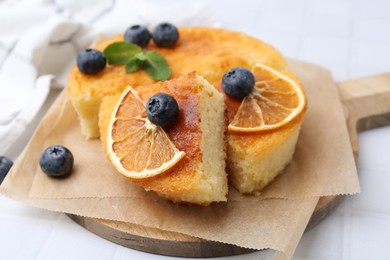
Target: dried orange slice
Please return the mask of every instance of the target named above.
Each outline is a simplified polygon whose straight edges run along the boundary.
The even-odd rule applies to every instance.
[[[274,129],[284,125],[292,120],[304,110],[306,101],[302,88],[293,80],[273,69],[264,65],[256,64],[253,71],[256,81],[255,86],[249,95],[244,98],[233,119],[228,127],[229,133],[251,133]]]
[[[185,153],[177,149],[163,129],[149,121],[146,115],[145,103],[140,98],[135,90],[130,87],[123,92],[119,99],[112,114],[108,128],[107,141],[106,146],[109,158],[117,170],[122,174],[127,177],[138,179],[151,177],[163,173],[178,163],[185,155]]]

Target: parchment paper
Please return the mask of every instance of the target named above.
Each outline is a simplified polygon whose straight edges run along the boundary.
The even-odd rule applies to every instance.
[[[0,188],[4,195],[29,204],[46,209],[90,217],[122,221],[182,233],[193,236],[255,249],[271,248],[282,252],[287,258],[291,257],[320,196],[343,194],[351,194],[359,192],[359,184],[343,111],[338,95],[337,89],[329,72],[317,66],[299,62],[292,62],[291,67],[298,75],[306,88],[309,104],[293,161],[283,174],[279,177],[259,196],[241,196],[235,189],[229,188],[228,203],[214,204],[208,207],[189,205],[178,205],[165,201],[151,192],[146,192],[117,173],[106,158],[98,140],[87,141],[82,137],[75,111],[69,101],[66,91],[62,93],[41,123],[29,144],[17,160]],[[67,179],[51,179],[41,172],[38,163],[41,152],[48,146],[54,144],[64,145],[71,150],[75,158],[74,171]]]

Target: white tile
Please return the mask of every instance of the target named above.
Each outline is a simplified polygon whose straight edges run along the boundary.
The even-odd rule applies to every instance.
[[[257,26],[261,32],[261,30],[264,30],[274,31],[282,34],[286,32],[295,33],[301,34],[303,27],[304,18],[302,15],[291,13],[268,13],[266,12],[262,18],[262,19],[257,22]]]
[[[342,246],[343,236],[343,217],[333,213],[321,222],[315,227],[304,234],[300,242],[294,255],[294,257],[300,257],[304,259],[310,258],[311,259],[323,260],[334,259],[341,259]]]
[[[352,15],[358,19],[363,18],[388,18],[389,16],[390,5],[390,1],[386,0],[376,0],[372,1],[362,0],[358,0],[353,2],[356,7],[356,10],[354,11]]]
[[[388,198],[386,195],[388,193],[388,189],[390,181],[390,170],[382,171],[375,170],[363,168],[358,168],[359,173],[359,177],[361,188],[361,193],[353,196],[350,200],[351,210],[374,213],[377,214],[384,214],[390,217],[390,206]]]
[[[218,19],[221,23],[222,27],[225,28],[238,31],[252,35],[256,28],[254,26],[256,22],[262,15],[262,11],[263,1],[240,1],[240,8],[237,8],[237,2],[233,0],[227,1],[206,1],[206,3],[210,4]]]
[[[353,41],[362,40],[376,42],[386,41],[390,45],[390,12],[389,16],[385,18],[364,18],[358,19],[353,22],[353,28],[351,37],[355,40]]]
[[[350,218],[350,232],[346,233],[345,240],[348,241],[349,246],[345,253],[346,259],[356,260],[377,259],[387,259],[390,255],[390,249],[389,245],[390,237],[390,218],[370,217],[356,215]]]
[[[311,61],[319,64],[329,68],[333,68],[333,66],[341,66],[346,67],[348,59],[348,39],[340,39],[329,37],[305,37],[300,47],[299,59],[300,58],[307,61]]]
[[[377,41],[364,41],[362,40],[357,42],[351,40],[351,66],[354,67],[358,66],[373,67],[387,68],[387,70],[390,70],[390,58],[389,43]]]
[[[312,0],[308,1],[308,7],[307,12],[311,14],[326,14],[344,16],[348,16],[351,12],[351,6],[352,2],[348,0]]]
[[[40,259],[111,259],[115,254],[117,245],[92,233],[80,226],[69,220],[63,220],[65,221],[58,222],[46,243],[44,245],[38,257]]]
[[[379,74],[388,73],[389,71],[389,67],[387,66],[373,65],[369,63],[362,65],[351,64],[348,70],[349,72],[349,79],[354,79],[367,76],[371,76]]]
[[[2,259],[36,259],[40,251],[41,245],[45,243],[54,225],[48,225],[47,222],[28,217],[8,216],[1,215],[0,220],[0,229],[2,234],[7,234],[7,236],[2,236],[1,247],[0,245],[1,250],[0,254]]]
[[[305,12],[308,2],[307,0],[296,0],[292,1],[280,0],[266,0],[263,7],[267,12],[272,13],[297,13],[302,14]]]
[[[115,260],[119,260],[136,259],[155,260],[160,259],[165,259],[169,260],[170,259],[174,260],[175,259],[180,259],[176,257],[171,257],[165,256],[155,255],[148,253],[135,250],[127,248],[121,247],[123,248],[118,249],[118,253],[116,255]]]
[[[296,59],[298,58],[300,42],[300,38],[296,33],[286,32],[273,31],[267,30],[260,30],[257,35],[253,35],[256,37],[273,46],[277,49],[286,57],[294,58]]]
[[[331,37],[335,39],[339,38],[348,39],[350,32],[350,20],[348,17],[332,15],[315,14],[311,14],[306,17],[305,22],[305,35],[311,36],[315,36],[329,38]]]

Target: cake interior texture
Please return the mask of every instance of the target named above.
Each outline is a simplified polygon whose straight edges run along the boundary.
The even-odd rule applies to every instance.
[[[154,191],[161,196],[175,202],[186,202],[207,205],[213,202],[226,201],[227,189],[227,178],[225,161],[226,153],[224,136],[225,128],[225,120],[224,115],[225,107],[223,97],[215,88],[202,77],[191,74],[167,81],[137,88],[141,98],[146,101],[151,95],[157,92],[165,92],[175,97],[182,112],[182,116],[178,123],[166,130],[168,135],[178,149],[186,152],[186,157],[171,169],[157,176],[144,179],[132,179],[130,180],[148,190]],[[107,146],[107,125],[119,96],[109,96],[104,99],[100,110],[99,123],[103,148]],[[182,131],[190,128],[189,132]]]
[[[271,133],[267,138],[262,137],[256,138],[251,138],[251,144],[247,145],[249,140],[243,141],[239,137],[233,136],[228,136],[228,153],[227,170],[229,173],[229,180],[234,187],[244,194],[254,194],[260,191],[267,185],[273,181],[284,169],[291,161],[293,156],[298,138],[300,128],[300,124],[275,135]]]
[[[225,133],[224,105],[223,96],[206,80],[202,76],[197,76],[196,83],[201,89],[199,96],[198,111],[200,120],[199,125],[201,133],[200,147],[201,153],[201,158],[197,164],[194,182],[192,188],[185,192],[178,193],[174,192],[160,193],[160,195],[176,202],[189,202],[206,205],[212,202],[217,202],[226,201],[227,189],[227,175],[225,169],[226,154],[224,133]]]

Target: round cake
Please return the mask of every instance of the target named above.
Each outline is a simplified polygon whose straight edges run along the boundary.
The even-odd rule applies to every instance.
[[[286,62],[282,55],[273,47],[255,38],[240,33],[222,29],[192,27],[190,28],[179,28],[180,39],[174,46],[167,48],[158,47],[151,42],[145,49],[155,51],[165,57],[172,73],[169,80],[174,79],[192,72],[202,77],[218,90],[224,97],[226,107],[225,114],[225,136],[227,151],[227,158],[226,162],[229,182],[242,193],[248,193],[252,194],[260,191],[280,173],[292,159],[298,137],[301,124],[306,107],[306,99],[301,100],[302,105],[297,113],[285,123],[280,126],[260,131],[242,133],[228,130],[227,126],[232,123],[242,101],[228,97],[222,90],[222,78],[227,71],[236,67],[242,67],[252,70],[258,64],[269,68],[288,81],[299,87],[304,96],[303,88],[295,75],[290,71],[286,70]],[[80,72],[76,66],[71,70],[68,83],[68,91],[74,107],[80,119],[82,133],[87,139],[99,137],[104,130],[102,124],[99,131],[98,118],[103,98],[114,95],[120,95],[129,85],[136,90],[141,86],[153,84],[158,82],[143,70],[127,74],[123,65],[108,65],[103,71],[96,75],[87,75]],[[113,42],[123,41],[123,34],[102,42],[95,47],[102,51]],[[103,110],[108,110],[108,106],[104,106]],[[261,79],[256,78],[260,83]]]

